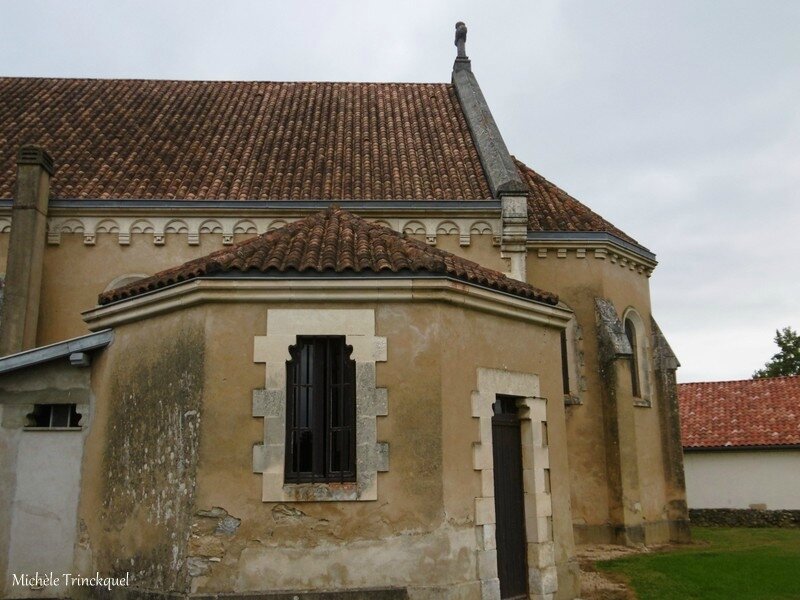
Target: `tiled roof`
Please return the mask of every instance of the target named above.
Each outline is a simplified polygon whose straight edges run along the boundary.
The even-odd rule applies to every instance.
[[[16,149],[25,144],[43,145],[53,157],[57,171],[51,182],[51,197],[67,199],[230,200],[484,200],[492,195],[456,94],[451,84],[234,82],[17,78],[0,79],[0,198],[13,198]],[[529,189],[529,229],[535,231],[607,231],[631,243],[637,242],[521,162],[516,163]]]
[[[51,185],[51,197],[79,199],[199,199],[203,200],[294,199],[342,200],[347,199],[487,199],[492,197],[454,89],[450,84],[224,82],[181,81],[0,78],[0,199],[13,197],[16,149],[25,144],[42,145],[52,154],[57,170]]]
[[[101,294],[98,301],[101,305],[135,296],[190,279],[218,274],[255,272],[268,273],[414,273],[423,272],[450,277],[521,297],[554,305],[559,301],[556,296],[465,259],[412,239],[391,229],[365,220],[341,208],[334,206],[326,210],[214,253],[133,283]]]
[[[683,448],[708,448],[800,445],[800,376],[781,377],[749,380],[679,384],[679,394]]]
[[[563,190],[558,187],[518,160],[516,162],[524,181],[531,191],[528,200],[528,230],[533,231],[550,231],[605,232],[613,234],[624,240],[638,245],[638,242],[620,230]]]

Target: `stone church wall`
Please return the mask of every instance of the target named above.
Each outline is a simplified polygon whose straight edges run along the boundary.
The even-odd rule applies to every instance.
[[[613,516],[615,510],[631,510],[641,522],[643,543],[661,543],[684,536],[672,522],[681,515],[685,524],[685,491],[680,478],[666,476],[675,468],[672,447],[681,443],[677,437],[663,438],[662,429],[667,426],[661,404],[668,400],[656,372],[653,351],[655,340],[652,328],[648,277],[627,262],[604,254],[581,253],[571,248],[560,253],[554,250],[543,253],[530,251],[528,255],[528,282],[557,291],[560,298],[576,314],[579,340],[569,340],[578,346],[578,403],[567,405],[566,412],[569,458],[572,475],[572,504],[577,543],[607,543],[617,540],[618,518]],[[643,384],[647,386],[650,402],[637,405],[629,390],[618,398],[629,433],[622,447],[623,464],[613,465],[608,454],[595,451],[600,444],[607,449],[621,443],[620,430],[609,425],[609,395],[616,384],[603,375],[595,305],[595,298],[608,298],[620,320],[627,309],[634,309],[641,317],[647,342],[647,376]],[[615,508],[609,494],[609,472],[624,470],[637,482],[634,497],[628,496],[630,506]]]
[[[474,447],[481,439],[478,420],[472,414],[478,367],[539,377],[542,397],[559,396],[557,329],[437,303],[358,304],[358,310],[374,308],[376,334],[387,339],[387,362],[377,362],[377,386],[388,390],[388,415],[377,419],[377,440],[389,443],[389,470],[378,474],[378,500],[343,502],[263,502],[261,473],[253,473],[253,447],[264,439],[264,419],[253,418],[252,391],[265,387],[264,365],[253,362],[254,338],[267,332],[267,309],[297,309],[297,304],[253,304],[236,302],[211,304],[117,327],[115,345],[106,352],[98,372],[100,427],[91,446],[92,491],[81,507],[88,526],[87,547],[97,567],[120,569],[133,558],[132,577],[140,586],[202,594],[214,592],[244,593],[265,589],[350,589],[368,587],[409,588],[411,598],[481,598],[483,580],[491,580],[493,550],[484,556],[477,545],[485,517],[475,502],[482,494],[481,476],[474,463]],[[573,552],[563,406],[558,400],[548,406],[553,503],[551,557],[533,555],[529,560],[554,561],[559,597],[573,597],[577,582]],[[141,469],[127,490],[110,469],[150,464],[157,474]],[[171,455],[184,458],[183,468],[173,468],[155,458]],[[147,395],[159,401],[146,416],[141,400]],[[328,309],[331,305],[302,303],[303,309]],[[174,573],[158,569],[157,564],[173,565]],[[147,351],[164,345],[157,358]],[[195,478],[196,489],[181,488]],[[113,432],[110,422],[121,421]]]

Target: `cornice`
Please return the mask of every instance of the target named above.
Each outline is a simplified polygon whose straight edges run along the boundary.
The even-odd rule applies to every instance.
[[[556,328],[565,328],[573,313],[569,310],[513,296],[457,280],[443,277],[385,277],[381,278],[349,277],[340,275],[336,277],[308,278],[269,277],[261,278],[200,278],[177,284],[135,297],[85,311],[82,315],[90,330],[94,331],[142,320],[157,315],[207,303],[221,302],[298,303],[324,303],[328,305],[358,302],[441,302]]]
[[[645,275],[649,277],[658,264],[654,253],[643,247],[631,243],[607,232],[527,232],[527,246],[529,250],[535,250],[535,256],[541,259],[552,257],[563,259],[573,254],[575,258],[582,259],[589,257],[599,260],[606,260],[610,263]]]
[[[397,216],[426,213],[463,214],[498,214],[502,206],[499,199],[479,200],[417,200],[413,199],[397,200],[331,200],[315,199],[293,200],[224,200],[126,199],[87,199],[53,198],[49,202],[50,211],[56,213],[65,211],[69,214],[107,215],[111,212],[123,214],[158,214],[179,212],[183,214],[194,214],[196,210],[201,214],[240,215],[249,214],[285,216],[308,212],[316,212],[335,204],[352,212],[361,212],[365,214],[383,214]],[[13,199],[0,199],[0,212],[11,208]]]

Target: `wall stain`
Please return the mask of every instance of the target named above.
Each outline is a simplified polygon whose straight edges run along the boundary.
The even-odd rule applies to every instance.
[[[114,364],[109,397],[109,425],[103,461],[104,482],[101,517],[107,536],[104,551],[94,553],[99,567],[105,567],[112,575],[130,573],[132,583],[138,588],[167,591],[184,591],[188,589],[187,549],[194,496],[201,414],[200,409],[203,388],[204,338],[200,327],[189,328],[184,320],[172,328],[162,328],[157,346],[149,335],[129,340]]]

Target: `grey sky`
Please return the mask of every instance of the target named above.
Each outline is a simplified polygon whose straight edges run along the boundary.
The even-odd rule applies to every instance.
[[[800,3],[794,1],[681,0],[672,2],[482,1],[409,2],[261,1],[50,1],[0,2],[0,74],[17,76],[116,77],[197,79],[387,81],[448,81],[454,55],[453,24],[463,19],[469,27],[467,47],[474,69],[511,152],[657,253],[660,263],[651,280],[653,312],[681,360],[680,381],[747,378],[774,353],[773,330],[788,325],[800,329],[800,240]]]

